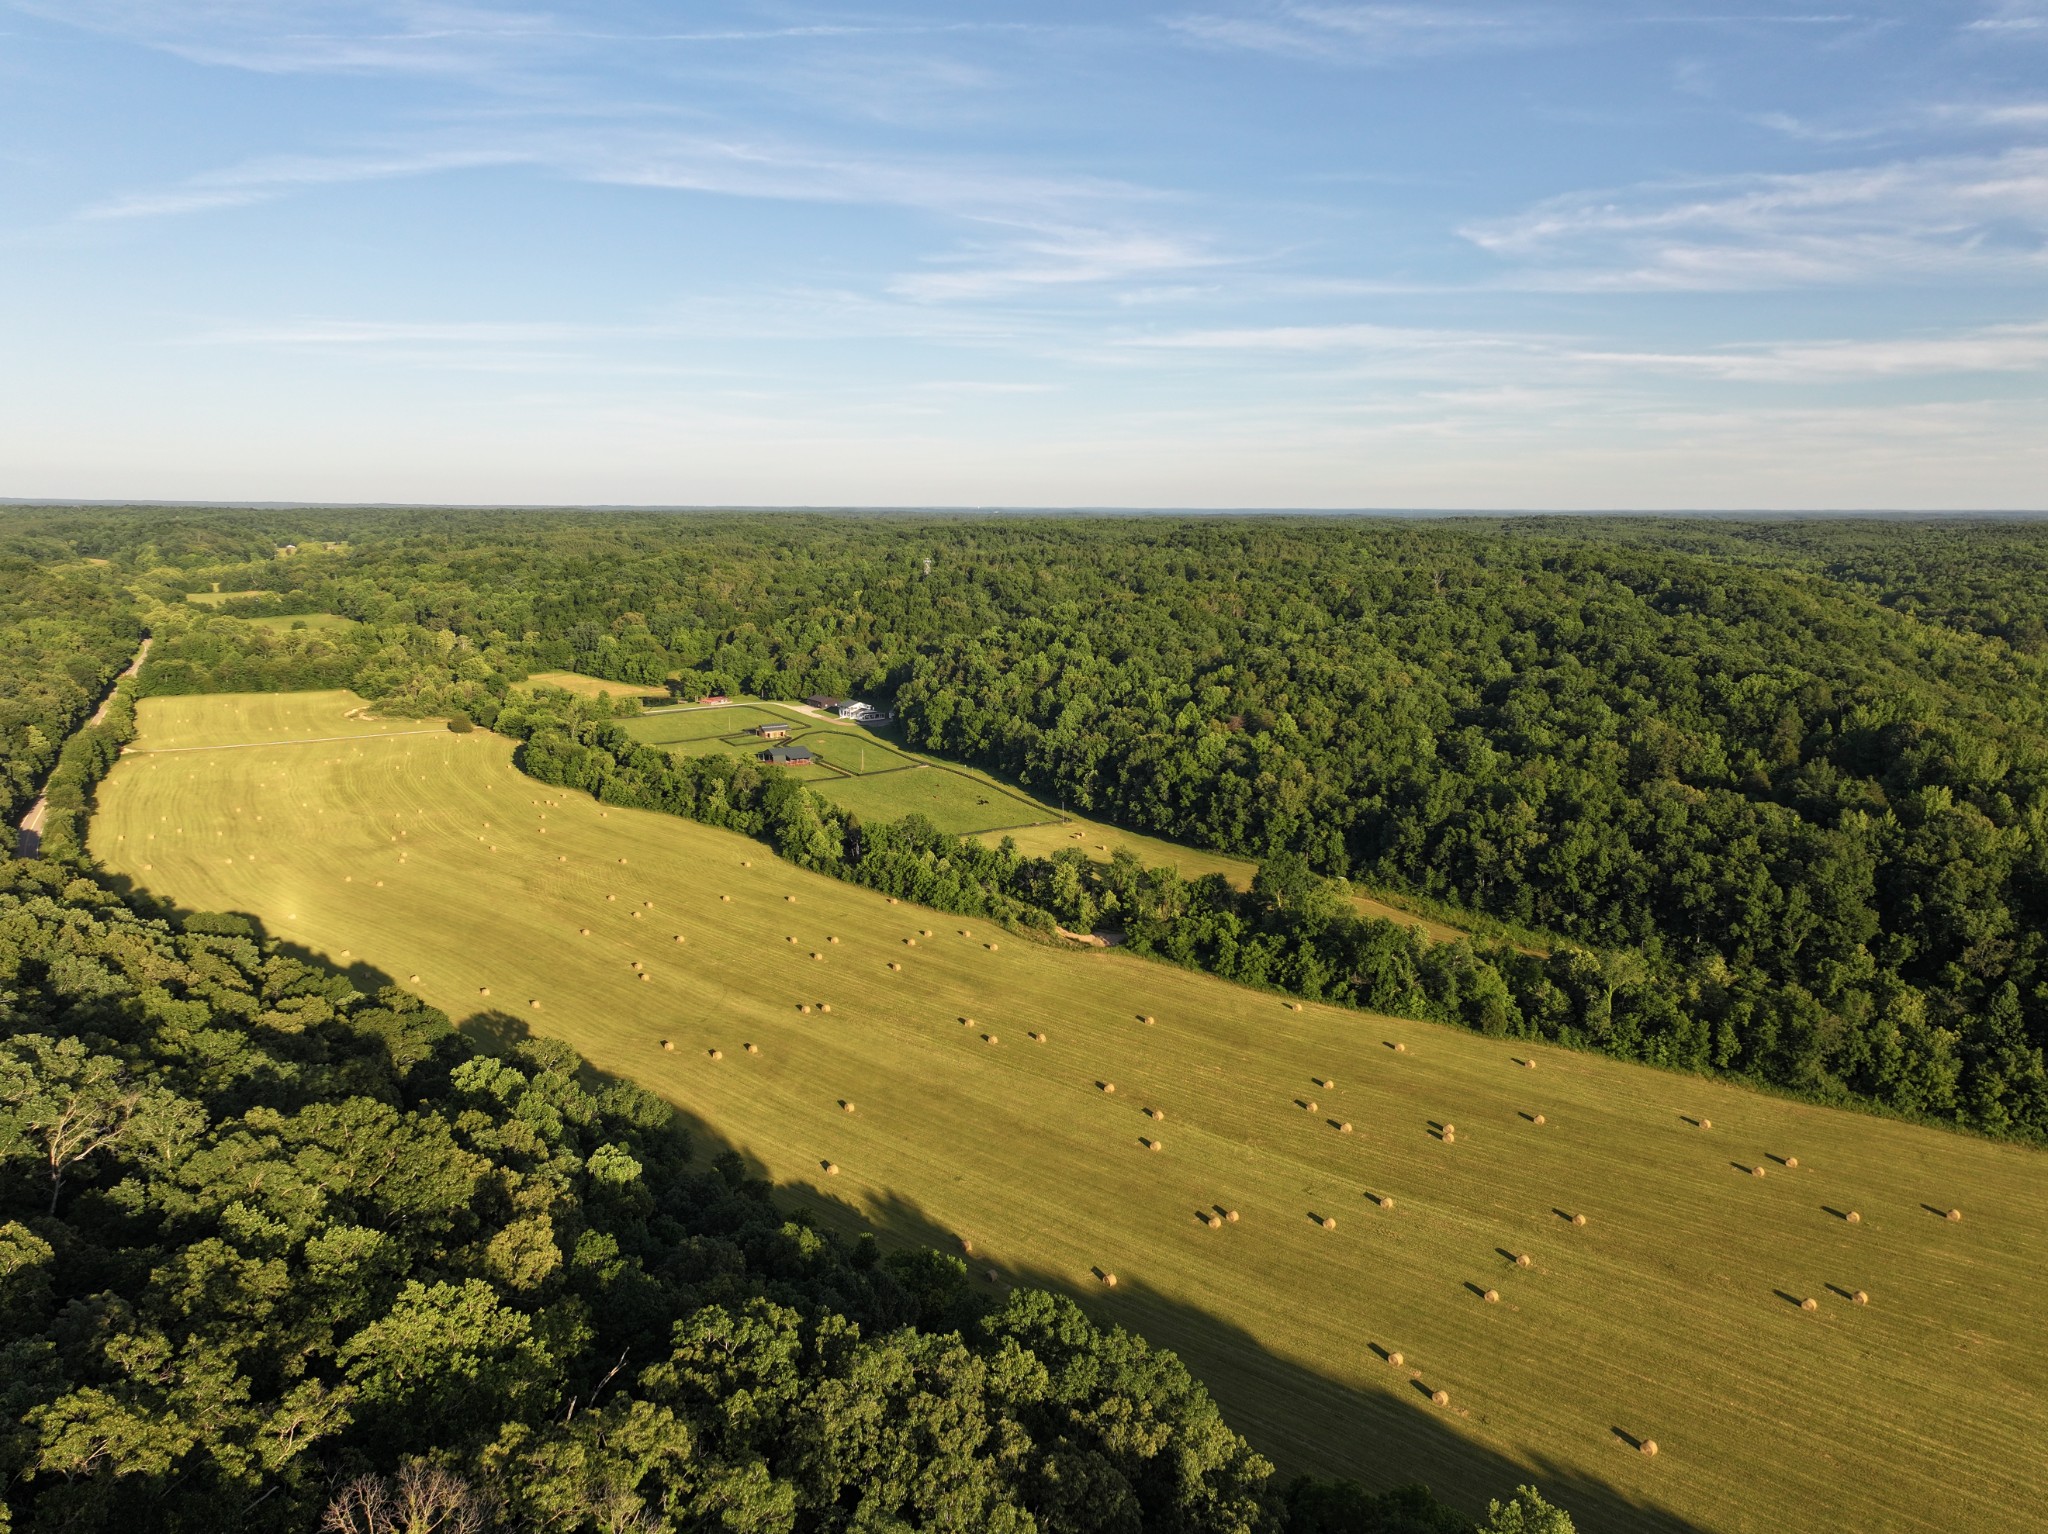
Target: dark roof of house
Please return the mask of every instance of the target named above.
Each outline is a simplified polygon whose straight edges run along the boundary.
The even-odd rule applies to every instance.
[[[837,708],[841,700],[825,695],[811,695],[805,700],[810,706],[823,709]]]
[[[762,754],[772,764],[807,764],[814,760],[812,753],[805,747],[798,745],[772,747]]]
[[[753,732],[758,735],[783,734],[789,733],[791,727],[788,723],[777,721],[771,721],[755,726]]]

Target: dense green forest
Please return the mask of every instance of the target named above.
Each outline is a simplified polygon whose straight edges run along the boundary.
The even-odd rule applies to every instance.
[[[780,1213],[733,1153],[696,1152],[666,1106],[632,1085],[594,1078],[569,1049],[504,1021],[489,1055],[397,987],[366,996],[333,971],[289,957],[234,915],[153,919],[54,859],[0,865],[0,1529],[255,1530],[794,1531],[925,1529],[1137,1534],[1469,1534],[1471,1526],[1418,1489],[1370,1496],[1351,1483],[1279,1483],[1172,1355],[1091,1323],[1069,1300],[974,1282],[957,1255],[842,1241]],[[1569,1534],[1570,1522],[1526,1489],[1498,1507],[1487,1528]]]
[[[2048,581],[2048,529],[2026,523],[897,517],[140,511],[23,519],[23,528],[69,555],[109,559],[150,602],[227,592],[218,612],[159,608],[160,645],[143,681],[154,692],[351,684],[389,709],[496,721],[515,678],[561,666],[628,681],[790,698],[821,690],[894,700],[911,741],[1135,828],[1439,901],[1557,960],[1538,971],[1501,950],[1470,955],[1454,996],[1426,998],[1432,1014],[2019,1136],[2048,1135],[2048,982],[2041,923],[2048,892],[2048,667],[2035,636]],[[1185,927],[1180,957],[1257,979],[1220,935]],[[1342,935],[1314,940],[1341,993],[1353,979]],[[1351,990],[1374,1006],[1403,990],[1398,976]],[[289,627],[293,613],[356,619],[352,627]]]
[[[50,785],[53,858],[0,866],[0,1528],[384,1528],[408,1499],[461,1526],[575,1530],[929,1528],[1440,1531],[1469,1528],[1425,1495],[1276,1481],[1175,1362],[1046,1294],[992,1292],[948,1254],[845,1243],[779,1213],[735,1159],[690,1146],[661,1105],[511,1026],[487,1055],[396,988],[370,997],[229,918],[137,912],[81,866],[91,789],[131,730],[130,694],[352,686],[391,712],[463,717],[517,736],[530,773],[758,835],[795,860],[905,896],[1034,928],[1114,921],[1138,949],[1242,980],[2037,1138],[2048,1133],[2048,971],[2041,934],[2048,893],[2048,531],[2028,524],[784,517],[140,510],[12,514],[0,521],[0,763],[13,813]],[[603,706],[513,684],[557,667],[633,682],[793,699],[818,690],[894,701],[911,740],[1133,827],[1258,858],[1251,889],[1068,853],[1036,860],[906,823],[868,826],[786,779],[721,755],[682,761],[631,742]],[[1346,878],[1443,902],[1492,935],[1448,945],[1351,914]],[[147,627],[157,648],[102,727],[77,729]],[[1550,1531],[1569,1524],[1520,1495],[1491,1526]]]
[[[69,561],[62,545],[18,538],[0,543],[0,806],[10,827],[18,823],[47,780],[68,737],[86,720],[137,647],[142,631],[125,579],[118,573]]]

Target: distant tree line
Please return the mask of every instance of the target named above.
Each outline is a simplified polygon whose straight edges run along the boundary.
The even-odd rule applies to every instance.
[[[2048,667],[2035,630],[2048,589],[2048,529],[2027,524],[1649,522],[667,516],[612,514],[106,512],[23,524],[66,559],[104,558],[151,601],[218,587],[360,620],[346,633],[292,632],[166,607],[148,691],[351,685],[392,712],[460,713],[490,726],[529,672],[563,666],[621,681],[789,698],[819,691],[893,701],[911,742],[1135,829],[1441,903],[1476,928],[1599,967],[1599,984],[1530,968],[1514,947],[1482,942],[1454,1012],[1512,1032],[1563,1029],[1623,1055],[1735,1073],[1832,1102],[1864,1101],[2008,1136],[2048,1134]],[[1230,912],[1261,941],[1195,936],[1169,951],[1226,973],[1256,973],[1274,917]],[[1344,938],[1300,941],[1357,989]]]

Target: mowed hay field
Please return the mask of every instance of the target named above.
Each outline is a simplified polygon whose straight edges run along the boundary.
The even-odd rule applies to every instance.
[[[91,848],[105,866],[189,907],[257,912],[276,934],[346,965],[374,965],[465,1022],[564,1036],[600,1068],[639,1080],[766,1169],[790,1200],[902,1234],[971,1243],[973,1272],[1080,1293],[1095,1313],[1181,1351],[1239,1428],[1285,1465],[1369,1480],[1423,1478],[1466,1507],[1533,1476],[1593,1530],[2001,1530],[2037,1525],[2048,1496],[2048,1161],[2039,1153],[1792,1103],[1618,1062],[1284,1000],[1113,952],[1054,949],[792,869],[747,840],[666,816],[608,808],[519,775],[505,739],[348,718],[350,695],[146,700],[140,739],[102,788]],[[234,749],[152,752],[210,737]]]

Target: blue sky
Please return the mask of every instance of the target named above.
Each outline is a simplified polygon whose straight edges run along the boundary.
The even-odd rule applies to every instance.
[[[0,0],[0,495],[413,501],[1563,508],[2038,508],[2048,505],[2048,0],[1953,3],[1361,4],[1306,0],[842,6],[402,0]]]

